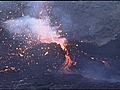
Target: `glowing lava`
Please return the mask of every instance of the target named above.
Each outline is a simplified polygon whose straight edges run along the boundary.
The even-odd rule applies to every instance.
[[[68,45],[66,44],[60,44],[60,45],[62,49],[63,50],[66,52],[65,56],[65,60],[61,68],[60,72],[63,73],[68,74],[72,74],[71,70],[69,69],[72,65],[73,62],[70,57],[69,54],[68,50],[66,46]]]

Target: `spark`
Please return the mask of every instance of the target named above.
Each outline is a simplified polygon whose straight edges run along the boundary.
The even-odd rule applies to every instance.
[[[46,56],[48,54],[48,50],[47,53],[46,51],[44,55]]]
[[[8,66],[5,66],[5,68],[8,68]]]
[[[63,32],[61,31],[63,30],[58,30],[59,33]]]
[[[2,41],[2,43],[5,43],[5,41]]]
[[[9,44],[10,47],[13,47],[11,46],[13,45]]]
[[[11,67],[11,70],[16,70],[16,68],[15,67]]]
[[[78,63],[76,62],[75,61],[73,65],[76,65]]]
[[[110,67],[109,63],[103,60],[100,61],[107,67],[110,68]]]
[[[9,18],[9,16],[6,16],[6,18]]]
[[[52,67],[55,69],[57,69],[57,67],[55,66]]]
[[[28,66],[30,65],[29,61],[28,64],[27,62]]]
[[[91,57],[92,60],[94,60],[94,57]]]
[[[58,22],[55,22],[56,25]]]
[[[25,55],[22,54],[18,54],[22,57]]]
[[[39,13],[40,14],[44,13],[43,12],[42,9]]]
[[[11,13],[13,12],[8,12]]]
[[[79,42],[84,42],[82,40]]]
[[[77,43],[76,46],[79,46]]]
[[[34,54],[30,55],[33,56],[34,56]]]
[[[39,64],[37,61],[36,64]]]
[[[10,69],[6,69],[4,71],[6,72]]]
[[[0,29],[1,32],[3,30],[1,29]]]
[[[51,69],[47,69],[48,72],[51,72]]]

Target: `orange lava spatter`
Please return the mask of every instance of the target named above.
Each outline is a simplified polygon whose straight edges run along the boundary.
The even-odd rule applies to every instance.
[[[60,45],[63,51],[64,50],[66,52],[65,56],[65,60],[63,64],[62,65],[61,70],[60,68],[60,73],[68,74],[72,74],[72,70],[71,72],[70,67],[71,67],[73,62],[70,57],[69,54],[67,47],[66,49],[67,44],[60,44]]]

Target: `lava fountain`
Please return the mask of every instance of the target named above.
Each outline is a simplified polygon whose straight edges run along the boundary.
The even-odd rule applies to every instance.
[[[55,32],[56,28],[57,27],[52,27],[48,24],[50,23],[49,17],[47,17],[43,19],[39,19],[28,16],[26,16],[12,20],[8,20],[5,22],[5,26],[8,30],[9,28],[10,33],[14,33],[14,35],[13,36],[19,40],[21,40],[21,38],[23,38],[22,40],[25,42],[27,42],[29,41],[34,43],[27,46],[29,46],[28,48],[34,44],[35,46],[34,42],[38,42],[35,44],[44,43],[48,43],[48,44],[52,43],[56,43],[61,46],[62,50],[64,50],[66,52],[65,56],[65,60],[60,70],[58,70],[62,73],[64,73],[68,74],[72,73],[70,69],[69,69],[72,64],[72,61],[69,55],[69,53],[67,47],[67,42],[66,38],[61,38],[60,35],[59,35]],[[28,38],[26,38],[22,37],[25,36]],[[30,43],[26,43],[28,44]]]

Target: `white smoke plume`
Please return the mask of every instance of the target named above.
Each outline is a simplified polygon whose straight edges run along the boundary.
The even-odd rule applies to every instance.
[[[27,8],[29,9],[25,9],[29,11],[25,13],[25,16],[11,20],[7,20],[7,21],[3,23],[5,23],[4,27],[8,29],[11,32],[9,33],[14,33],[16,36],[16,34],[19,35],[27,35],[27,37],[31,37],[33,41],[34,40],[37,40],[43,43],[54,43],[61,44],[65,43],[66,39],[64,38],[60,38],[60,36],[56,33],[56,29],[58,28],[54,27],[51,27],[50,24],[50,20],[48,14],[47,16],[47,12],[44,11],[44,13],[42,13],[42,15],[38,13],[40,12],[45,9],[44,8],[44,7],[41,6],[45,3],[45,4],[48,2],[27,2],[27,5],[31,7]],[[41,18],[37,17],[39,16],[43,16]]]

